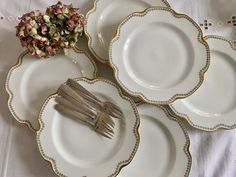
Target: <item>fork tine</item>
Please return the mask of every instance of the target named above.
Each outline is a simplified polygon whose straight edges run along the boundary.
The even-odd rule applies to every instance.
[[[105,120],[108,125],[112,128],[114,128],[115,124],[110,117],[109,119],[107,119]]]
[[[102,128],[100,127],[104,128],[109,132],[114,133],[113,130],[113,128],[109,126],[109,124],[105,121],[104,120],[105,116],[104,118],[105,115],[100,115],[98,118],[97,123],[96,121],[95,127],[96,127],[100,128],[98,127]]]
[[[105,133],[108,138],[110,139],[114,136],[113,135],[106,132],[107,133]]]
[[[107,101],[106,104],[107,104],[112,108],[118,112],[122,114],[123,113],[120,108],[120,107],[109,101]]]
[[[117,119],[119,119],[123,118],[123,115],[122,115],[111,110],[109,111],[109,115]]]
[[[110,123],[107,123],[113,130],[115,126],[115,123],[109,124]],[[107,122],[110,120],[105,120]],[[109,119],[111,120],[110,116]]]
[[[103,122],[105,122],[108,127],[112,129],[114,128],[114,125],[109,123],[108,122],[107,120],[103,120]]]
[[[115,122],[113,120],[107,113],[103,112],[98,115],[101,120],[105,122],[112,128],[114,128],[115,124]]]
[[[96,126],[95,129],[97,132],[104,136],[108,138],[111,138],[113,135],[102,125],[98,125],[100,126]]]
[[[115,132],[113,130],[106,122],[102,121],[101,125],[106,128],[107,131],[113,134]]]
[[[124,117],[124,115],[122,114],[120,114],[112,110],[108,110],[106,111],[110,113],[108,114],[114,118],[119,119],[125,118]]]
[[[102,126],[100,128],[102,131],[103,132],[107,135],[109,136],[113,136],[113,133],[108,129]]]
[[[112,116],[116,117],[114,118],[119,118],[123,117],[123,113],[119,107],[118,106],[114,106],[114,104],[110,102],[105,102],[104,104],[104,108],[112,114]]]
[[[116,114],[117,118],[124,118],[124,115],[122,111],[118,111],[117,109],[113,109],[111,106],[111,111],[115,116]]]
[[[99,134],[109,139],[113,138],[112,137],[112,135],[105,133],[107,132],[101,131],[97,131]]]
[[[113,129],[115,124],[114,122],[110,116],[106,115],[104,115],[103,120],[107,123],[108,123]]]

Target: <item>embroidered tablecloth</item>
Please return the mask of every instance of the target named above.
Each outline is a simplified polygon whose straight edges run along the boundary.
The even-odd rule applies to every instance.
[[[5,90],[5,83],[6,75],[11,65],[15,64],[18,56],[23,51],[18,40],[15,36],[15,27],[19,21],[19,17],[26,12],[37,9],[43,9],[47,6],[57,2],[54,0],[1,0],[0,3],[0,177],[54,177],[54,174],[47,163],[45,163],[39,153],[35,139],[35,133],[30,131],[25,127],[17,123],[13,118],[8,110],[7,103],[8,96]],[[190,151],[192,155],[193,162],[190,177],[236,177],[236,130],[222,130],[215,132],[205,132],[193,129],[189,127],[188,130],[191,141]],[[178,13],[185,13],[192,17],[201,27],[205,35],[210,34],[221,35],[233,41],[236,40],[236,0],[170,0],[169,3]],[[82,12],[85,13],[93,6],[93,0],[64,0],[63,3],[72,3],[76,6],[80,7]]]

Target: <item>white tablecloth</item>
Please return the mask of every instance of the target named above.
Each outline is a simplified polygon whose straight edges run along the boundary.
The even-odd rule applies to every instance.
[[[37,9],[43,9],[47,6],[57,2],[56,1],[42,0],[1,0],[0,3],[0,88],[0,177],[51,177],[55,176],[47,163],[45,163],[39,154],[35,139],[35,134],[16,122],[8,111],[7,102],[8,97],[4,87],[7,72],[11,65],[15,64],[18,56],[23,50],[20,45],[18,40],[15,36],[15,31],[14,26],[17,25],[19,16],[26,12]],[[236,130],[224,131],[219,131],[210,133],[188,128],[191,141],[191,145],[190,149],[193,162],[190,177],[236,177]],[[205,34],[215,34],[222,35],[232,40],[236,40],[236,28],[233,24],[233,15],[236,15],[236,0],[170,0],[170,3],[177,12],[186,13],[196,20],[197,23],[201,24]],[[76,6],[81,7],[82,12],[86,13],[88,9],[92,7],[93,0],[68,0],[63,2],[68,3],[72,3]]]

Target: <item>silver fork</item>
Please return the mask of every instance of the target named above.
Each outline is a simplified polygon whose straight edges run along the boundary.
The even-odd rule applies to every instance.
[[[98,112],[102,112],[103,111],[98,111],[95,109],[90,105],[71,88],[66,85],[62,85],[59,90],[58,93],[58,95],[62,97],[69,102],[71,102],[71,108],[72,106],[75,110],[84,114],[87,114],[87,116],[91,116],[96,117],[96,115]],[[107,122],[113,129],[115,124],[114,122],[111,118],[107,120]]]
[[[98,112],[92,107],[85,102],[74,90],[69,87],[65,85],[62,85],[59,90],[58,95],[60,96],[56,97],[56,102],[58,103],[55,107],[59,112],[70,117],[75,118],[80,121],[84,123],[97,132],[107,138],[111,138],[112,137],[114,133],[113,129],[115,124],[111,118],[107,113],[103,112]]]
[[[66,83],[66,84],[72,88],[87,101],[97,109],[103,111],[104,111],[111,116],[119,119],[123,117],[123,113],[120,108],[116,105],[109,101],[102,101],[99,99],[94,95],[86,89],[81,85],[72,79],[68,79]]]
[[[113,135],[113,131],[112,133],[109,129],[111,128],[107,128],[106,123],[105,123],[103,115],[98,116],[96,120],[92,121],[90,121],[89,122],[88,117],[78,114],[78,112],[72,110],[62,105],[58,104],[56,106],[55,104],[55,109],[59,111],[62,114],[66,116],[71,117],[83,123],[88,126],[92,129],[94,130],[101,135],[107,138],[111,139]]]

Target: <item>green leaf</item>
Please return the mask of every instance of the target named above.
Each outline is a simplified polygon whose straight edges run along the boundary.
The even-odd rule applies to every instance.
[[[49,23],[50,21],[50,16],[46,15],[44,15],[43,18],[46,23]]]

